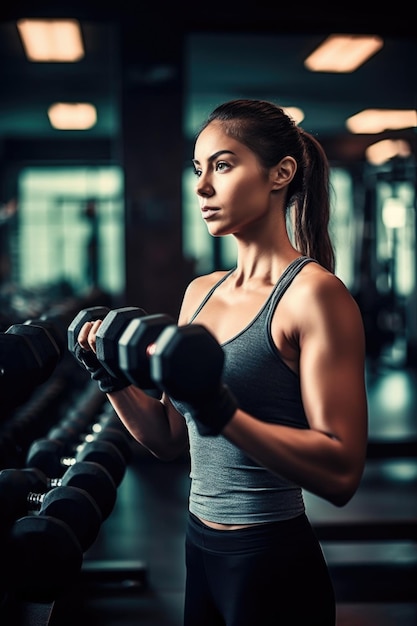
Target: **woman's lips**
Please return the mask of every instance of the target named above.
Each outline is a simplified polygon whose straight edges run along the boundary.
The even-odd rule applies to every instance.
[[[210,219],[212,217],[219,211],[219,208],[211,207],[203,207],[201,208],[202,214],[202,216],[204,220]]]

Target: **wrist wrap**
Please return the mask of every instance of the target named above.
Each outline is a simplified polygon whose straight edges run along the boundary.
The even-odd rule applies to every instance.
[[[205,436],[215,436],[221,433],[223,429],[233,416],[238,407],[237,400],[227,386],[223,384],[214,395],[197,405],[188,403],[187,410],[195,422],[200,435]]]
[[[129,386],[129,382],[114,377],[102,366],[93,352],[89,350],[85,350],[77,343],[74,351],[74,355],[76,359],[87,371],[90,375],[91,379],[96,381],[100,390],[105,393],[111,393],[122,389]]]

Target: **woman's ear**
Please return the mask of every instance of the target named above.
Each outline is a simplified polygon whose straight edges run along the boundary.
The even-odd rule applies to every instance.
[[[290,156],[285,156],[275,167],[271,168],[270,173],[271,178],[273,185],[272,190],[277,190],[281,189],[289,184],[292,180],[296,172],[297,168],[297,163],[294,158]]]

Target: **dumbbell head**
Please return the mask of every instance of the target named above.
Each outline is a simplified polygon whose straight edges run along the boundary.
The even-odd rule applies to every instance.
[[[118,378],[125,378],[124,374],[119,366],[118,342],[124,330],[132,319],[145,316],[146,312],[142,309],[137,307],[124,307],[112,310],[107,315],[100,326],[96,334],[96,357],[110,374]]]
[[[44,327],[40,321],[39,324],[29,321],[22,324],[14,324],[7,329],[6,334],[10,334],[22,336],[26,339],[37,358],[38,364],[34,371],[28,372],[23,369],[21,373],[20,379],[26,376],[31,376],[36,382],[36,384],[40,384],[46,381],[53,372],[60,358],[61,354],[60,350],[53,336],[48,328]]]
[[[224,352],[220,345],[212,334],[204,326],[196,324],[190,324],[183,326],[172,325],[164,329],[151,348],[150,359],[150,369],[151,377],[162,391],[169,391],[175,399],[191,401],[193,397],[200,398],[208,395],[220,383],[224,362]]]
[[[68,349],[72,354],[77,346],[79,333],[83,325],[87,322],[104,319],[108,313],[110,309],[104,306],[95,306],[83,309],[78,313],[68,327],[67,335],[68,343]]]
[[[157,338],[163,330],[168,326],[174,324],[174,320],[170,316],[163,314],[155,314],[134,319],[130,321],[120,338],[118,344],[118,352],[119,364],[127,379],[135,385],[143,389],[151,389],[156,386],[150,374],[149,357],[147,352],[148,348]]]
[[[104,440],[93,440],[93,441],[82,444],[78,450],[74,458],[76,462],[87,461],[96,462],[106,469],[112,477],[116,485],[119,486],[125,474],[126,468],[126,462],[121,451],[117,448],[115,444]]]
[[[36,376],[41,364],[27,337],[18,335],[2,333],[0,335],[0,395],[2,399],[3,408],[17,406],[27,400],[37,383]]]
[[[63,320],[50,318],[46,313],[39,318],[31,319],[24,322],[25,325],[33,325],[40,326],[47,330],[52,340],[55,345],[60,357],[63,355],[66,349],[67,345],[66,329],[64,330]]]
[[[24,600],[34,602],[52,602],[56,600],[75,583],[82,566],[83,552],[75,534],[68,525],[61,520],[51,516],[41,515],[27,515],[17,520],[13,525],[10,531],[2,565],[7,571],[6,586],[16,595]]]
[[[39,514],[53,517],[59,519],[68,525],[75,534],[81,547],[84,552],[92,545],[96,538],[100,529],[101,523],[103,518],[99,508],[93,497],[86,490],[74,486],[62,485],[53,488],[42,496]]]
[[[59,482],[60,485],[74,486],[83,489],[89,493],[97,504],[101,512],[103,519],[107,519],[114,507],[117,496],[117,487],[110,473],[102,466],[98,463],[91,461],[79,461],[68,468]]]
[[[80,432],[75,429],[68,424],[64,425],[58,425],[50,429],[47,436],[48,439],[57,440],[61,442],[70,449],[72,445],[75,445],[80,439]]]
[[[45,367],[48,363],[39,352],[31,335],[32,331],[26,332],[20,332],[24,325],[13,325],[4,333],[0,333],[0,394],[3,410],[9,407],[13,408],[25,402],[30,396],[36,387],[44,381],[46,372]]]
[[[132,456],[132,450],[130,440],[127,435],[127,433],[118,428],[97,424],[93,426],[92,432],[87,434],[85,437],[85,442],[100,441],[107,441],[115,445],[123,457],[126,465],[130,463]]]
[[[29,468],[36,468],[42,471],[47,477],[61,477],[67,468],[63,465],[61,461],[66,452],[66,443],[57,439],[41,438],[33,441],[28,450],[25,465]]]

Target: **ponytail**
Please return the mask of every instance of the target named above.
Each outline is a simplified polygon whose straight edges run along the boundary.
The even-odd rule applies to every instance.
[[[335,258],[333,246],[329,234],[330,207],[329,180],[330,173],[328,161],[322,146],[311,134],[299,129],[300,137],[304,145],[304,168],[302,174],[301,189],[290,197],[289,208],[293,212],[292,219],[294,231],[294,244],[301,253],[315,259],[329,271],[334,272],[335,268]]]

